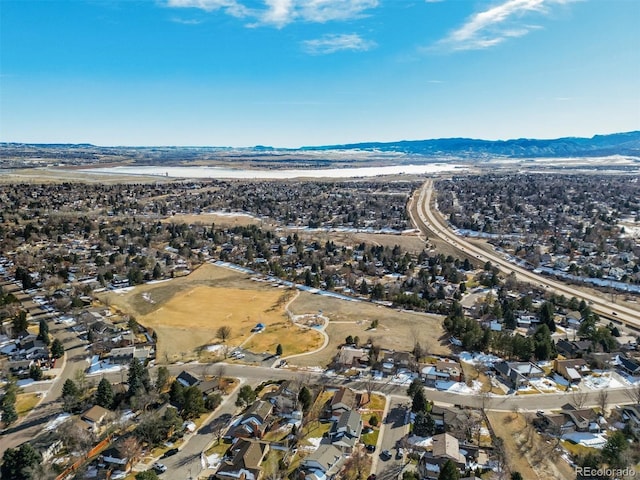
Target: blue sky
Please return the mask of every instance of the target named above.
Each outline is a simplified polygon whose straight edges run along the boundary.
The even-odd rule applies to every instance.
[[[93,143],[99,145],[201,145],[234,146],[270,145],[282,147],[449,137],[466,137],[492,139],[584,136],[640,129],[640,0],[277,0],[0,0],[0,141]]]

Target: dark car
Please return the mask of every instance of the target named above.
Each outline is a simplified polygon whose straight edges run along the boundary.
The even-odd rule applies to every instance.
[[[174,455],[178,453],[180,451],[176,448],[174,448],[167,450],[162,456],[162,458],[166,458]]]
[[[367,444],[366,443],[365,448],[368,453],[373,453],[375,450],[376,446],[372,444]]]
[[[380,458],[385,461],[386,461],[392,458],[392,455],[390,451],[388,450],[383,450],[380,455]]]

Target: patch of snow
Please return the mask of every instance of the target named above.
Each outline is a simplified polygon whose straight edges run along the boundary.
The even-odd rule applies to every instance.
[[[491,354],[487,354],[480,352],[465,352],[460,353],[459,357],[460,361],[471,364],[476,365],[480,364],[489,367],[493,367],[494,364],[503,360],[501,358]]]
[[[606,437],[604,435],[584,432],[572,432],[562,436],[562,439],[578,444],[588,447],[599,449],[603,448],[607,441]]]
[[[407,440],[408,443],[417,447],[428,448],[428,447],[432,447],[433,443],[433,438],[431,437],[422,437],[414,435],[411,435]]]
[[[207,466],[210,469],[217,469],[220,464],[221,460],[221,456],[218,454],[212,454],[208,456],[206,456],[206,460]]]
[[[60,425],[68,418],[71,416],[69,413],[64,413],[59,415],[54,419],[47,424],[44,428],[45,431],[50,431],[55,429]]]

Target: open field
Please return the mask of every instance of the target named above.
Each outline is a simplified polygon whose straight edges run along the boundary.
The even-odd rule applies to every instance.
[[[357,336],[365,343],[370,337],[383,348],[401,351],[412,350],[417,339],[422,347],[435,354],[450,354],[449,344],[443,341],[442,316],[401,311],[367,302],[353,302],[302,292],[298,298],[291,304],[290,309],[294,314],[312,313],[320,311],[331,320],[325,331],[329,336],[330,340],[326,349],[314,354],[291,359],[290,364],[303,366],[326,365],[332,360],[348,335]],[[378,328],[370,330],[371,320],[379,320]]]
[[[554,449],[554,445],[546,443],[538,433],[528,424],[525,416],[520,413],[487,411],[487,416],[496,435],[503,439],[508,468],[513,472],[519,471],[524,479],[533,480],[537,479],[542,480],[552,479],[561,480],[567,480],[575,478],[575,473],[566,461],[560,457],[560,453]]]
[[[244,214],[226,214],[207,213],[203,214],[177,214],[163,219],[161,223],[185,223],[190,225],[195,224],[201,224],[210,226],[213,222],[217,225],[240,226],[256,225],[263,226],[263,221],[258,218]]]
[[[158,336],[157,357],[160,362],[192,359],[197,357],[198,352],[208,345],[220,343],[216,335],[218,328],[229,325],[231,333],[225,344],[231,347],[238,346],[251,336],[251,329],[258,323],[266,324],[264,333],[254,335],[244,347],[259,353],[273,350],[280,343],[287,354],[299,353],[316,348],[322,344],[322,337],[318,332],[297,327],[288,321],[284,311],[284,305],[291,294],[289,290],[276,289],[248,280],[245,275],[210,265],[204,265],[189,276],[165,282],[140,286],[125,293],[108,292],[104,298],[112,305],[135,316],[141,324],[154,330]]]

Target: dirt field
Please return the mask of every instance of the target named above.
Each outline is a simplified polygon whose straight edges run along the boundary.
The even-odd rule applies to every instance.
[[[205,265],[188,276],[170,281],[143,285],[125,293],[108,292],[104,297],[110,304],[125,312],[133,314],[141,324],[153,329],[158,335],[157,357],[161,362],[194,359],[202,348],[220,342],[215,335],[220,326],[230,326],[231,334],[226,343],[231,347],[239,345],[250,337],[252,328],[258,323],[266,324],[265,331],[252,337],[244,347],[256,352],[273,351],[281,343],[286,354],[299,353],[317,348],[322,344],[322,336],[317,332],[300,328],[290,323],[285,315],[284,306],[291,294],[289,290],[277,289],[249,280],[245,275],[210,265]]]
[[[575,473],[565,460],[560,457],[558,452],[554,450],[554,445],[547,444],[532,427],[528,427],[525,417],[521,414],[506,412],[486,412],[497,437],[503,438],[508,466],[512,472],[518,471],[526,480],[547,480],[551,479],[558,480],[569,480],[575,478]]]
[[[293,314],[314,313],[320,311],[331,320],[325,332],[329,335],[330,341],[326,349],[315,354],[292,359],[289,363],[302,366],[315,365],[327,365],[337,353],[338,346],[343,343],[347,335],[358,336],[363,342],[372,337],[381,347],[397,350],[412,350],[416,339],[431,353],[442,354],[450,353],[449,345],[441,340],[444,335],[441,316],[404,312],[366,302],[350,302],[303,292],[290,307]],[[370,330],[371,320],[379,320],[378,328]]]

